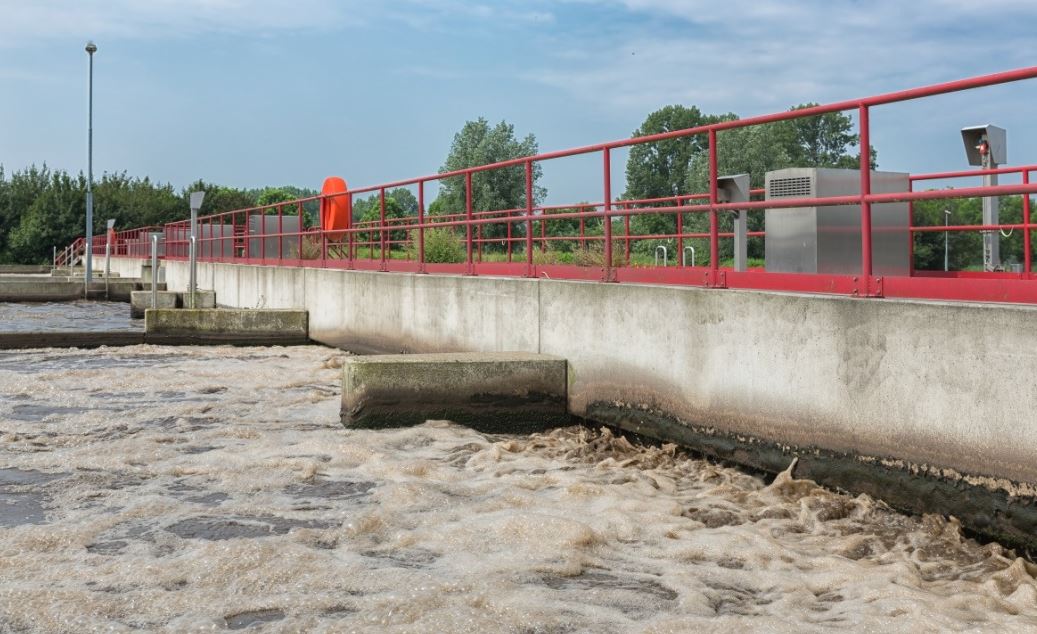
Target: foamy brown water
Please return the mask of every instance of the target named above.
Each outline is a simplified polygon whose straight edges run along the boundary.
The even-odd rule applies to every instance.
[[[254,627],[267,631],[540,632],[821,631],[1025,630],[1037,627],[1037,589],[1028,564],[1003,550],[962,539],[956,525],[935,517],[909,518],[867,498],[836,495],[785,475],[769,486],[756,477],[686,457],[671,447],[646,449],[603,432],[574,428],[528,437],[488,437],[444,422],[395,431],[345,431],[339,424],[339,354],[325,348],[169,348],[142,346],[92,351],[48,350],[0,354],[0,631],[205,631]]]

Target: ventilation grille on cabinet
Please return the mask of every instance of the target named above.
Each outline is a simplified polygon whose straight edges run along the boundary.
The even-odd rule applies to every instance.
[[[768,198],[797,198],[810,197],[812,194],[811,177],[807,176],[805,177],[798,177],[778,178],[774,179],[769,182],[767,194]]]

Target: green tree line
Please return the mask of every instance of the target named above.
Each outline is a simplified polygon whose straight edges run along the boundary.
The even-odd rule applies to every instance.
[[[63,248],[84,233],[86,179],[83,174],[74,175],[65,171],[35,166],[9,173],[0,164],[0,262],[42,263],[50,261],[53,247]],[[206,191],[206,197],[200,213],[204,215],[290,200],[313,195],[315,191],[289,186],[246,190],[198,181],[179,191],[171,185],[144,178],[131,177],[124,173],[105,173],[94,184],[94,234],[104,233],[107,219],[115,219],[117,230],[160,224],[183,219],[189,215],[188,193],[195,191]],[[303,211],[312,224],[318,206],[309,202]]]
[[[85,177],[36,165],[7,175],[0,165],[0,262],[47,262],[53,246],[63,247],[81,234],[85,214]],[[752,187],[762,188],[765,172],[788,167],[859,168],[860,144],[851,118],[839,112],[723,131],[717,133],[719,175],[749,173]],[[202,215],[288,201],[316,194],[311,190],[290,186],[240,190],[199,180],[180,190],[164,183],[117,173],[103,175],[95,185],[95,234],[103,230],[105,219],[114,218],[118,228],[157,225],[187,217],[189,191],[206,191]],[[671,197],[708,191],[708,140],[704,134],[631,146],[626,168],[626,188],[615,202]],[[466,122],[454,137],[440,173],[536,155],[538,147],[535,135],[516,136],[514,126],[504,121],[494,124],[482,118]],[[473,174],[471,186],[472,212],[526,209],[525,168],[521,165]],[[695,106],[669,105],[649,114],[634,132],[635,138],[738,119],[734,113],[706,114]],[[952,224],[979,224],[980,200],[920,201],[914,205],[916,225],[942,225],[948,209]],[[439,182],[438,195],[426,208],[431,221],[466,211],[467,189],[464,177],[448,177]],[[951,234],[946,241],[952,270],[978,266],[982,257],[981,235],[972,231]],[[944,234],[926,233],[915,237],[915,262],[918,269],[943,268]],[[633,215],[630,223],[633,236],[675,233],[677,217],[671,213]],[[416,216],[419,207],[414,187],[386,191],[385,214],[390,220]],[[456,243],[464,232],[458,228],[443,228],[425,236],[441,247],[435,251],[448,261],[460,258],[463,251]],[[534,232],[556,238],[577,236],[579,221],[574,218],[534,222]],[[506,250],[507,223],[483,224],[484,251],[489,258]],[[379,194],[354,199],[354,222],[378,221],[383,210]],[[640,261],[649,261],[657,245],[665,245],[675,254],[675,239],[634,240],[633,252]],[[1022,260],[1022,234],[1017,231],[1002,240],[1003,259],[1008,263]],[[680,217],[685,232],[708,232],[708,213],[685,213]],[[1022,205],[1018,196],[1002,200],[1002,222],[1020,222]],[[547,195],[540,165],[533,166],[533,206],[541,206]],[[565,256],[581,246],[576,240],[554,240],[546,250]],[[511,225],[515,253],[524,251],[525,222]],[[388,233],[394,249],[404,251],[409,232],[399,230]],[[586,219],[583,233],[591,237],[603,233],[601,219]],[[318,206],[314,200],[303,205],[307,226],[315,226]],[[763,239],[750,239],[749,258],[763,258]],[[763,230],[764,213],[749,212],[749,230]],[[685,241],[703,255],[709,252],[704,238]],[[721,213],[720,231],[731,231],[734,215]],[[731,258],[732,241],[721,241],[721,259]],[[869,156],[873,168],[878,166],[878,152],[870,147]],[[360,234],[360,240],[378,241],[378,233]],[[622,236],[621,221],[616,218],[615,236]],[[801,104],[792,111],[816,105]]]

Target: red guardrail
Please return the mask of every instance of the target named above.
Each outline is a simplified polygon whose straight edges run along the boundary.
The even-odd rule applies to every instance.
[[[1022,184],[890,193],[872,193],[869,152],[861,152],[859,195],[721,203],[718,188],[717,132],[842,111],[857,111],[860,148],[870,148],[870,108],[882,105],[1028,79],[1037,78],[1037,66],[1022,69],[836,103],[536,155],[454,171],[353,189],[347,192],[221,213],[199,218],[197,239],[199,260],[243,263],[425,273],[485,274],[692,285],[716,288],[736,288],[975,301],[1037,302],[1037,281],[1032,274],[1030,196],[1037,191],[1029,176],[1036,166],[912,175],[911,182],[980,176],[986,173],[1021,174]],[[1024,270],[1020,273],[925,274],[905,276],[877,276],[873,275],[871,207],[882,203],[1009,195],[1023,196],[1022,223],[994,225],[910,226],[910,236],[936,231],[985,231],[1019,229],[1024,235]],[[861,262],[859,275],[836,275],[768,272],[760,269],[737,271],[721,266],[719,243],[733,234],[720,231],[719,215],[722,211],[775,209],[841,205],[860,205]],[[709,192],[642,200],[615,200],[611,190],[611,154],[615,149],[696,135],[708,136]],[[601,201],[542,207],[534,203],[533,170],[538,163],[585,154],[601,154]],[[303,226],[304,205],[340,196],[355,196],[377,192],[379,218],[332,232]],[[473,207],[473,175],[507,168],[523,168],[526,206],[518,209],[476,211]],[[465,209],[429,216],[425,203],[426,185],[452,178],[464,178]],[[426,256],[426,231],[443,228],[459,234],[464,250],[462,262],[432,263]],[[631,244],[646,240],[675,240],[677,248],[676,266],[651,266],[632,256]],[[386,192],[399,187],[416,187],[417,214],[401,218],[386,218]],[[168,223],[162,230],[168,260],[188,257],[189,220]],[[675,216],[675,231],[661,234],[632,235],[629,219],[641,215]],[[708,241],[707,266],[685,266],[686,240]],[[708,214],[709,232],[686,232],[683,222],[688,214]],[[567,245],[583,256],[566,263],[550,257],[550,244]],[[484,228],[503,225],[502,236],[487,236]],[[622,222],[622,234],[616,237],[616,221]],[[135,229],[139,236],[156,228]],[[763,231],[749,236],[765,239]]]

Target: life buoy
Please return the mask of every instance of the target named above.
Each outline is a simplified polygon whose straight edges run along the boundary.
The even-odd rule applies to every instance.
[[[321,229],[326,232],[333,232],[339,230],[350,229],[352,220],[351,197],[348,193],[348,187],[346,181],[339,177],[327,177],[324,182],[321,191],[322,197],[320,211]],[[342,233],[328,235],[333,239],[341,238]]]

